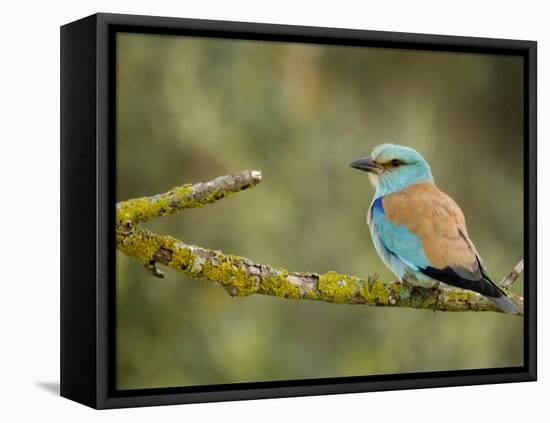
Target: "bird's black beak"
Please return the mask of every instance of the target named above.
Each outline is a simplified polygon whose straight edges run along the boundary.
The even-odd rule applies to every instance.
[[[349,165],[353,168],[372,173],[379,174],[383,171],[383,167],[377,163],[370,157],[365,157],[354,161]]]

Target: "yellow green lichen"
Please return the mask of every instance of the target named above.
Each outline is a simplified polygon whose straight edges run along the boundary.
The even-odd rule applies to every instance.
[[[197,201],[193,200],[191,194],[193,190],[191,185],[187,184],[182,186],[176,187],[167,193],[149,197],[142,197],[118,203],[116,209],[116,221],[117,225],[134,224],[147,221],[153,218],[165,215],[179,209],[191,207],[196,207]]]
[[[285,298],[292,298],[296,299],[301,297],[301,291],[298,287],[287,280],[288,275],[288,271],[284,269],[280,269],[275,271],[275,272],[263,277],[260,283],[260,287],[263,293]]]
[[[453,301],[468,302],[475,297],[475,293],[471,291],[461,290],[452,290],[447,293],[447,298],[449,301]]]
[[[437,300],[435,296],[431,295],[431,293],[423,294],[418,293],[418,294],[411,297],[407,304],[414,308],[429,309],[433,309],[436,304]]]
[[[357,279],[350,276],[339,274],[333,271],[327,273],[319,276],[318,288],[323,298],[329,299],[333,302],[338,304],[350,301],[357,291]]]
[[[130,236],[119,238],[117,236],[117,247],[130,256],[134,257],[144,264],[150,263],[153,259],[155,254],[163,244],[162,237],[151,234],[146,231],[141,230],[137,231]]]
[[[184,185],[173,188],[168,192],[150,197],[144,197],[128,200],[117,204],[116,222],[117,226],[122,225],[133,225],[144,222],[156,217],[167,215],[186,208],[197,208],[226,197],[232,194],[237,190],[255,187],[255,182],[248,185],[240,187],[209,187],[198,193],[194,191],[193,185],[189,184]]]
[[[364,300],[366,304],[388,305],[389,301],[388,291],[385,284],[377,280],[363,283],[360,288],[359,292],[361,296]]]
[[[231,288],[231,294],[237,296],[248,296],[258,291],[257,281],[256,276],[247,271],[243,261],[240,257],[218,253],[212,254],[212,252],[206,254],[212,256],[205,256],[204,250],[194,247],[181,244],[176,246],[176,250],[169,265],[194,277],[211,280],[219,283],[228,288]]]
[[[169,262],[170,266],[178,270],[184,270],[189,273],[193,274],[193,272],[199,273],[200,271],[195,264],[196,259],[197,261],[197,256],[194,251],[193,247],[187,246],[180,246],[176,244],[171,248],[172,254],[171,261]]]

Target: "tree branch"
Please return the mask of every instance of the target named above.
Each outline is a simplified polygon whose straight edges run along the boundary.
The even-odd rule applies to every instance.
[[[116,244],[118,249],[141,263],[155,276],[164,276],[156,267],[156,263],[161,263],[196,279],[202,279],[219,283],[233,296],[247,296],[253,294],[263,294],[285,298],[317,300],[340,304],[362,304],[376,306],[409,307],[420,309],[447,311],[500,311],[493,303],[477,293],[459,289],[441,288],[440,292],[435,288],[424,288],[397,282],[381,282],[376,274],[364,279],[331,271],[324,274],[304,272],[290,272],[285,269],[255,263],[245,258],[186,244],[171,236],[155,234],[139,225],[153,218],[175,213],[185,208],[200,207],[239,191],[255,187],[261,180],[261,171],[244,171],[230,175],[223,176],[207,183],[189,184],[174,188],[167,193],[120,202],[116,206]],[[522,269],[518,265],[501,281],[501,287],[509,287]],[[513,294],[508,295],[523,307],[523,298]]]
[[[134,225],[145,222],[154,218],[174,214],[186,208],[197,208],[216,201],[232,194],[255,186],[261,182],[261,171],[247,170],[235,174],[222,176],[206,183],[188,184],[176,187],[165,193],[152,196],[133,199],[117,203],[116,208],[117,226],[124,225]]]
[[[523,271],[524,267],[524,261],[522,258],[519,263],[500,281],[499,285],[502,289],[506,290],[510,289],[511,285],[516,281]]]

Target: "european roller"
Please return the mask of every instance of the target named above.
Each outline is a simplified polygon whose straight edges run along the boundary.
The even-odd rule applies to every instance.
[[[519,308],[490,278],[476,249],[468,234],[463,213],[454,200],[444,193],[435,185],[430,167],[421,154],[409,147],[391,144],[385,144],[375,147],[370,156],[359,159],[351,163],[351,167],[368,172],[369,178],[375,189],[374,198],[366,215],[374,245],[381,259],[401,282],[405,281],[414,284],[431,287],[440,282],[479,293],[495,303],[498,308],[507,313],[517,313]]]

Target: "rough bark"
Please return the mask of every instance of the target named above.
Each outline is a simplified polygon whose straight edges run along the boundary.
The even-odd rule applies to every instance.
[[[116,243],[119,250],[143,264],[154,276],[163,277],[162,273],[157,269],[156,264],[161,263],[196,279],[202,279],[219,283],[233,296],[246,296],[254,294],[270,295],[284,298],[318,300],[339,304],[361,304],[375,306],[406,307],[444,311],[499,311],[493,303],[475,292],[448,288],[430,289],[397,282],[382,282],[375,273],[364,279],[331,271],[324,274],[305,272],[290,272],[285,269],[255,263],[248,259],[196,246],[186,244],[171,236],[154,234],[140,225],[154,218],[176,213],[186,208],[200,207],[226,197],[233,193],[255,187],[261,180],[261,171],[244,171],[235,174],[223,176],[207,183],[189,184],[177,187],[163,194],[124,201],[116,204]],[[500,283],[501,288],[508,289],[522,271],[523,260]],[[523,308],[523,298],[513,294],[509,295]]]

